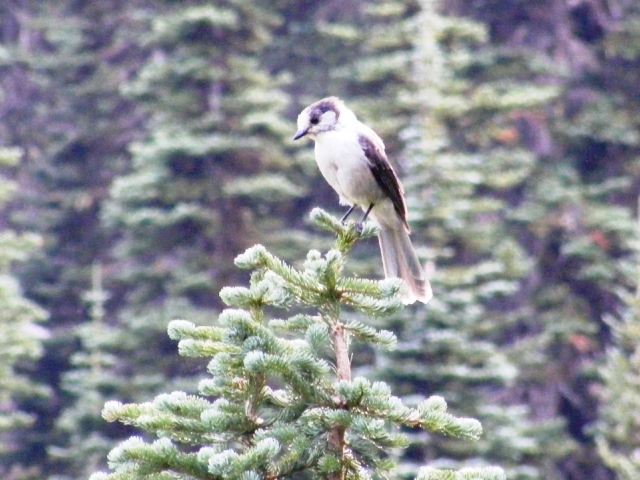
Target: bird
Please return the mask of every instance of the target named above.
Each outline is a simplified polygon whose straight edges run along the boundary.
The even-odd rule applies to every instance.
[[[342,219],[343,224],[358,206],[365,212],[357,227],[360,232],[363,224],[370,214],[380,226],[378,236],[385,278],[401,278],[407,286],[402,298],[403,304],[412,304],[416,301],[427,303],[433,296],[431,287],[409,237],[409,227],[403,187],[387,157],[383,141],[371,128],[359,121],[354,113],[337,97],[332,96],[316,101],[302,110],[297,119],[297,132],[292,140],[308,137],[315,141],[315,158],[320,171],[325,179],[338,195],[340,204],[350,207]]]

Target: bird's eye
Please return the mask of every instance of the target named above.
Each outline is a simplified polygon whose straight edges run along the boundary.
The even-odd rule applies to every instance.
[[[310,123],[313,125],[315,125],[319,123],[319,118],[315,116],[310,118]]]

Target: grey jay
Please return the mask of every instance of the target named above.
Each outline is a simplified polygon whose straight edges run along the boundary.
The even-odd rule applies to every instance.
[[[432,290],[410,240],[403,187],[387,158],[383,142],[373,130],[359,121],[338,97],[328,97],[310,105],[301,112],[297,120],[298,130],[294,137],[295,141],[307,135],[315,141],[315,157],[322,175],[339,196],[340,204],[350,206],[342,221],[346,220],[356,206],[366,211],[359,225],[371,214],[380,225],[379,242],[384,270],[386,278],[402,278],[408,287],[402,301],[407,305],[417,300],[426,303],[432,298]]]

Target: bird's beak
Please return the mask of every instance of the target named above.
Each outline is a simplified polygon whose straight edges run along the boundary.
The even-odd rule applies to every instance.
[[[297,132],[293,138],[294,141],[299,139],[306,135],[308,133],[309,129],[310,128],[305,128],[307,129],[302,129]]]

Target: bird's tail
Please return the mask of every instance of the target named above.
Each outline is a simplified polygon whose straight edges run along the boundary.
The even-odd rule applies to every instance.
[[[384,225],[380,225],[379,241],[385,276],[389,278],[402,278],[407,286],[407,291],[403,298],[404,304],[411,304],[417,300],[426,303],[432,298],[432,289],[413,247],[408,234],[404,227],[394,228]]]

